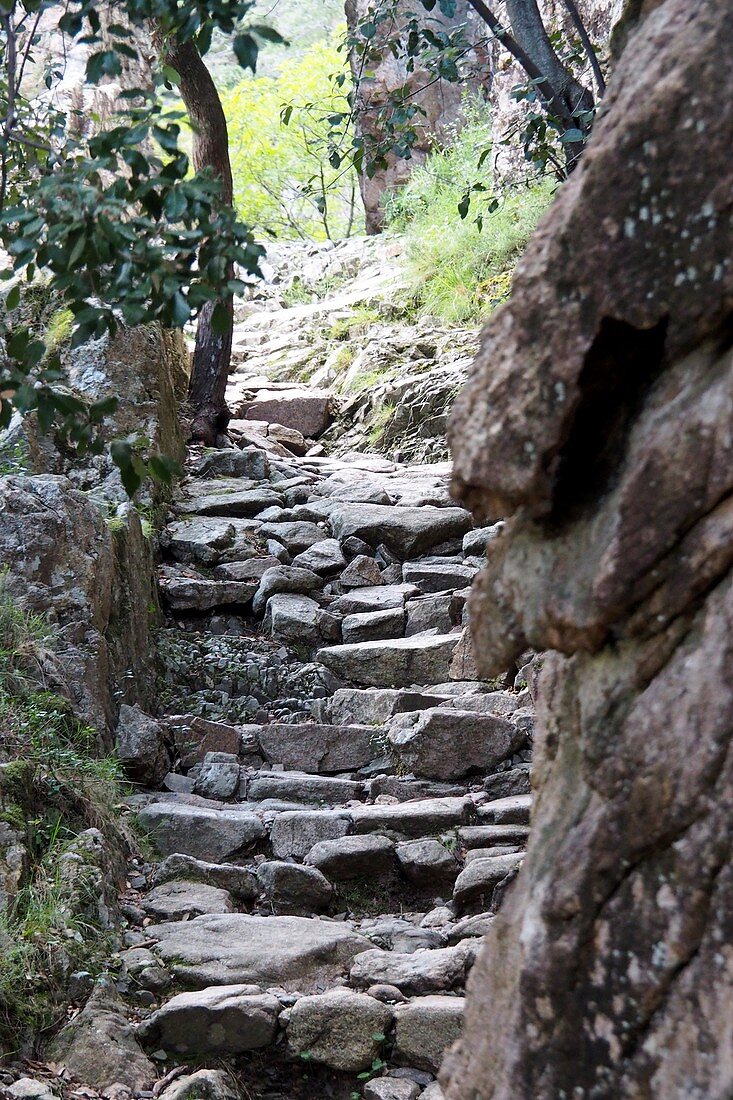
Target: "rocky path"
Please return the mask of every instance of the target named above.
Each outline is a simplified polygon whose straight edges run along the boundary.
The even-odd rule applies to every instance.
[[[117,734],[119,755],[137,790],[128,803],[146,853],[130,867],[122,909],[128,923],[114,981],[96,987],[85,1007],[54,1043],[53,1063],[112,1100],[163,1096],[167,1100],[355,1100],[439,1100],[438,1072],[444,1051],[461,1032],[465,985],[480,941],[521,861],[528,830],[532,702],[526,668],[497,684],[478,680],[467,634],[466,597],[496,528],[478,529],[449,496],[443,427],[446,403],[463,375],[467,334],[457,336],[384,321],[395,286],[375,265],[323,305],[268,301],[246,309],[237,330],[229,401],[236,414],[220,449],[193,452],[161,537],[160,597],[165,617],[159,639],[160,691],[155,715],[124,705]],[[329,375],[329,343],[317,331],[367,307],[382,310],[371,358],[392,339],[413,372],[396,364],[362,408],[401,393],[405,423],[415,423],[389,459],[369,449],[364,426],[348,427],[356,407]],[[298,367],[324,360],[308,380]]]
[[[466,594],[492,530],[473,530],[468,515],[448,498],[446,466],[401,466],[372,455],[298,457],[273,440],[196,455],[165,536],[160,590],[169,614],[162,641],[169,682],[158,721],[126,707],[120,727],[120,751],[131,772],[155,787],[135,795],[134,803],[156,858],[133,874],[129,913],[140,929],[129,931],[122,959],[131,997],[145,1007],[137,1038],[165,1064],[226,1058],[257,1096],[362,1096],[376,1100],[437,1099],[440,1058],[461,1028],[464,987],[481,937],[520,861],[529,824],[528,767],[532,720],[530,693],[522,685],[505,690],[472,678],[464,628]]]

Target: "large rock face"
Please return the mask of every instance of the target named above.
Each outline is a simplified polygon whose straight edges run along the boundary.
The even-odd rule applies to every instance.
[[[730,667],[733,626],[733,464],[732,241],[733,181],[733,10],[727,0],[664,0],[629,41],[583,163],[559,196],[519,268],[512,302],[492,323],[453,422],[457,491],[483,517],[513,516],[489,550],[489,560],[472,601],[476,653],[484,674],[497,673],[528,646],[549,651],[539,679],[535,814],[527,857],[471,977],[465,1034],[444,1065],[449,1100],[554,1100],[557,1096],[671,1099],[730,1095],[733,1084],[730,1006],[733,993],[731,840],[733,696]]]
[[[8,568],[7,590],[25,606],[47,618],[59,661],[61,682],[53,685],[72,701],[76,715],[101,731],[109,727],[114,715],[113,693],[130,680],[144,700],[151,688],[150,654],[152,650],[149,608],[155,597],[152,551],[136,513],[130,509],[110,528],[98,507],[64,477],[41,475],[32,477],[0,476],[0,567]]]
[[[109,735],[120,701],[151,703],[154,677],[152,629],[158,607],[151,535],[128,500],[109,455],[70,459],[62,455],[49,435],[39,435],[32,418],[19,429],[32,475],[0,475],[0,569],[8,568],[7,588],[24,606],[47,617],[61,664],[63,681],[53,686],[69,697],[80,720]],[[141,429],[155,446],[170,456],[182,458],[183,448],[177,409],[186,380],[187,354],[181,337],[152,326],[120,329],[114,339],[90,342],[68,352],[65,363],[71,388],[91,400],[116,395],[120,404],[107,426],[110,438]],[[159,500],[159,489],[146,487],[149,503]],[[0,460],[10,438],[0,432]]]

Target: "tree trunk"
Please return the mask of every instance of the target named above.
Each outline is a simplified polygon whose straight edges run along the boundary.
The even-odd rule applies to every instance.
[[[196,170],[211,167],[222,182],[222,200],[231,207],[233,200],[233,185],[226,120],[218,92],[211,76],[196,48],[192,43],[166,45],[166,62],[179,74],[181,95],[188,112],[193,130],[193,163]],[[233,303],[230,297],[226,302],[228,322],[225,333],[215,333],[211,321],[216,302],[206,303],[200,310],[189,390],[189,400],[192,411],[191,437],[212,446],[216,444],[217,437],[225,430],[230,417],[225,398],[231,355],[233,324]],[[231,270],[227,278],[234,277]]]
[[[594,97],[592,92],[579,83],[561,61],[551,43],[536,0],[506,0],[506,8],[515,38],[520,42],[536,66],[552,85],[558,99],[564,104],[565,114],[560,116],[565,129],[577,128],[586,133],[588,126],[582,122],[580,115],[594,108]],[[571,173],[583,151],[584,142],[564,142],[566,172]]]

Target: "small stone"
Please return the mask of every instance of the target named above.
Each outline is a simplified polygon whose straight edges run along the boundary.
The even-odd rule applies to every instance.
[[[7,1087],[7,1093],[18,1100],[56,1100],[56,1095],[47,1082],[38,1080],[28,1077],[23,1077]]]
[[[395,986],[384,983],[379,983],[371,986],[367,989],[367,994],[375,999],[387,1004],[402,1003],[406,1003],[407,999],[403,993]]]
[[[280,913],[302,915],[322,912],[327,909],[332,897],[332,887],[320,871],[315,868],[281,861],[267,861],[260,864],[257,871],[257,877],[275,911]]]
[[[374,1037],[386,1033],[392,1018],[392,1011],[385,1005],[364,994],[345,989],[336,989],[324,994],[301,998],[292,1008],[287,1030],[288,1045],[295,1056],[308,1051],[309,1059],[343,1072],[357,1072],[370,1068],[380,1049],[382,1040]]]
[[[420,1087],[413,1082],[389,1076],[370,1080],[364,1087],[363,1097],[367,1100],[417,1100],[420,1094]]]
[[[381,572],[378,563],[371,557],[359,554],[340,575],[340,582],[343,588],[347,590],[357,588],[370,587],[382,584]]]

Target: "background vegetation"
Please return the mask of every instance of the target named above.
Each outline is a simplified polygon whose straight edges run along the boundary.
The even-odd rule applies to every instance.
[[[389,227],[405,236],[415,299],[422,311],[453,323],[483,320],[509,293],[513,269],[539,219],[551,200],[554,186],[549,180],[512,190],[496,197],[489,191],[474,192],[471,218],[461,217],[459,209],[463,195],[475,185],[477,161],[485,150],[490,151],[490,125],[484,108],[469,105],[467,125],[457,133],[454,141],[446,150],[434,152],[423,165],[414,169],[409,183],[386,199]]]
[[[222,97],[229,129],[235,205],[239,213],[258,232],[282,237],[318,240],[341,239],[363,229],[363,214],[359,208],[358,181],[353,167],[331,167],[328,158],[329,115],[347,109],[347,86],[338,87],[334,77],[346,71],[346,56],[338,50],[339,32],[311,45],[297,61],[289,55],[272,75],[244,78]],[[288,126],[283,123],[282,113],[286,105],[292,112]]]

